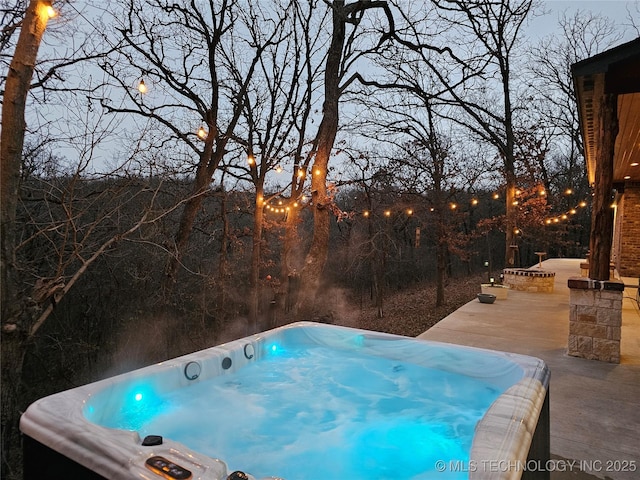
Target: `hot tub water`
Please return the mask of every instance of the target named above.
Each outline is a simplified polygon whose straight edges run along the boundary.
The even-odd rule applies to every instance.
[[[221,376],[160,396],[138,393],[115,415],[99,422],[102,426],[138,431],[141,437],[153,434],[171,438],[195,450],[217,458],[224,458],[230,469],[247,471],[258,477],[272,475],[293,479],[366,478],[423,478],[434,469],[437,460],[467,462],[476,423],[503,390],[488,383],[461,375],[413,364],[359,353],[352,350],[338,350],[318,346],[314,347],[279,349],[262,360],[239,369],[232,377]]]

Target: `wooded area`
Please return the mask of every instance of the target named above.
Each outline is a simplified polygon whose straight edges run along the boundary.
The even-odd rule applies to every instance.
[[[543,13],[543,5],[531,0],[501,2],[360,0],[172,2],[160,0],[121,0],[103,3],[30,0],[3,11],[2,52],[3,75],[2,190],[2,478],[20,478],[18,413],[37,397],[296,320],[332,321],[339,307],[357,310],[373,303],[383,322],[385,294],[424,282],[437,282],[436,306],[446,304],[446,280],[480,271],[491,275],[503,267],[534,264],[541,249],[551,256],[583,256],[588,248],[589,198],[569,65],[617,42],[623,33],[609,20],[583,12],[559,18],[561,34],[526,43],[526,23]]]

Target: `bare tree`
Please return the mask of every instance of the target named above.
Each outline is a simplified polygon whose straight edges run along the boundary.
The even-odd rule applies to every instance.
[[[104,99],[99,99],[103,107],[110,113],[131,114],[149,119],[160,129],[158,138],[162,149],[173,148],[184,154],[184,167],[193,180],[189,200],[185,203],[179,224],[173,240],[163,288],[166,293],[171,291],[197,215],[202,203],[202,193],[208,189],[224,157],[234,146],[233,142],[254,74],[265,49],[281,41],[284,12],[278,17],[239,1],[228,0],[218,3],[200,3],[124,0],[120,12],[114,12],[118,34],[124,46],[101,65],[124,97],[123,105]],[[135,88],[135,78],[144,81],[144,94]]]
[[[349,68],[357,57],[365,54],[358,42],[358,27],[367,11],[381,10],[385,13],[389,28],[394,24],[386,1],[361,0],[347,3],[343,0],[336,0],[328,4],[332,13],[332,33],[325,66],[324,95],[321,121],[314,141],[313,164],[311,168],[311,200],[313,209],[314,227],[312,240],[301,273],[302,291],[295,308],[302,317],[309,317],[313,309],[323,270],[327,259],[331,212],[331,203],[327,189],[327,177],[329,162],[339,126],[339,101],[342,94],[355,78],[354,74],[345,80]],[[374,39],[373,50],[387,39],[387,34]],[[351,33],[347,35],[347,24],[352,26]]]
[[[502,170],[506,184],[506,244],[505,261],[508,266],[514,262],[512,244],[515,225],[515,214],[514,205],[516,184],[515,161],[515,128],[517,120],[516,111],[523,106],[524,102],[517,103],[514,70],[517,65],[519,41],[523,33],[523,27],[534,11],[535,0],[502,1],[434,0],[435,14],[431,24],[438,30],[437,35],[422,28],[411,18],[416,12],[404,12],[404,28],[397,30],[396,40],[414,54],[405,61],[411,65],[420,62],[423,68],[428,69],[439,83],[437,94],[441,101],[445,101],[461,110],[464,116],[452,109],[448,119],[467,128],[480,138],[491,144],[498,150],[502,163]],[[398,3],[398,8],[402,13],[402,4]]]
[[[277,9],[288,21],[283,24],[282,40],[270,46],[261,57],[251,87],[247,89],[240,129],[238,136],[246,149],[248,161],[244,169],[244,178],[248,177],[255,191],[252,254],[250,278],[249,321],[253,332],[257,329],[259,300],[262,236],[265,210],[274,208],[280,218],[296,218],[302,205],[301,197],[305,181],[299,160],[305,151],[310,151],[307,131],[311,116],[312,102],[320,68],[315,52],[324,35],[314,30],[313,17],[318,6],[312,2],[305,7],[297,1]],[[282,259],[284,277],[270,282],[286,291],[287,270],[283,265],[288,265],[289,259]],[[292,183],[284,186],[279,180],[284,172],[291,172]],[[267,176],[275,178],[267,185]],[[288,221],[287,226],[295,225],[295,221]],[[278,203],[275,207],[271,205],[276,198]],[[291,234],[284,237],[291,240]]]
[[[571,64],[594,55],[611,47],[621,39],[621,35],[611,20],[585,11],[577,11],[571,17],[565,12],[558,17],[558,23],[562,34],[545,37],[530,50],[531,61],[529,62],[536,99],[531,98],[536,129],[540,135],[546,136],[560,154],[556,157],[559,163],[555,165],[541,165],[541,169],[548,172],[544,175],[545,184],[551,194],[551,175],[547,170],[552,169],[559,177],[554,186],[557,192],[563,193],[569,187],[579,196],[584,197],[589,193],[583,160],[584,152],[580,131],[574,86],[571,71]]]

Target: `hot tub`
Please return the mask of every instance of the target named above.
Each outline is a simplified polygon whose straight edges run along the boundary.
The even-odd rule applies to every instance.
[[[548,369],[541,360],[531,357],[427,341],[388,334],[308,322],[300,322],[40,399],[29,407],[20,420],[25,443],[25,478],[73,478],[142,479],[179,478],[222,480],[239,470],[253,479],[324,480],[345,479],[518,478],[549,458],[548,419]]]

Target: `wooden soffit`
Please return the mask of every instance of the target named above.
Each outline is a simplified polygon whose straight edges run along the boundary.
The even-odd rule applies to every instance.
[[[572,71],[576,92],[579,112],[580,126],[584,144],[589,183],[594,184],[595,168],[598,156],[600,133],[606,126],[600,125],[600,109],[604,96],[608,94],[617,94],[617,102],[619,129],[614,148],[614,170],[613,175],[614,183],[621,183],[629,181],[640,182],[640,38],[621,45],[572,65]]]

